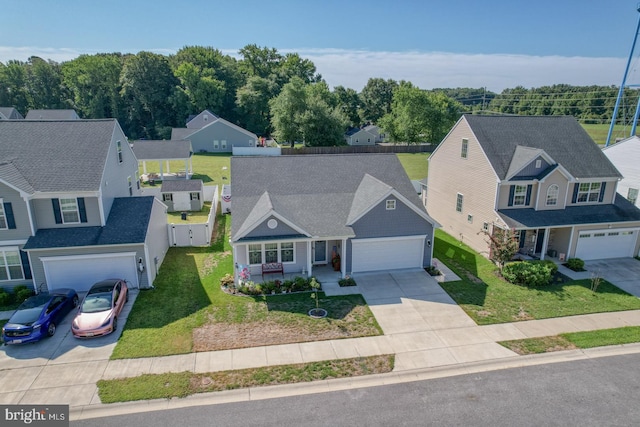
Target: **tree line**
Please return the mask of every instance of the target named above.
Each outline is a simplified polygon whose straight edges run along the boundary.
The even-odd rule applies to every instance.
[[[239,50],[239,60],[212,47],[188,46],[169,56],[144,51],[136,54],[109,53],[85,55],[60,63],[33,56],[26,61],[11,60],[0,64],[0,106],[13,106],[23,114],[32,109],[75,109],[82,118],[117,118],[126,134],[133,139],[169,139],[172,127],[184,127],[186,117],[206,109],[261,136],[272,136],[282,142],[304,141],[308,146],[344,144],[343,135],[347,129],[371,123],[379,125],[393,142],[439,142],[462,113],[492,112],[506,114],[530,114],[539,115],[570,114],[582,121],[603,122],[610,120],[617,92],[615,87],[557,85],[530,89],[517,87],[498,94],[482,89],[465,88],[422,90],[409,82],[371,77],[361,92],[341,86],[330,89],[311,61],[293,53],[281,54],[276,49],[250,44]],[[636,108],[623,105],[623,115]]]

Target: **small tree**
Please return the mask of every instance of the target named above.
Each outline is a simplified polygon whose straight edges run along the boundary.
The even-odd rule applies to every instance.
[[[485,232],[489,239],[490,249],[490,258],[499,266],[501,273],[505,264],[513,259],[519,248],[519,241],[514,230],[509,229],[505,230],[495,227],[492,234]]]
[[[316,277],[312,277],[309,283],[313,291],[312,295],[311,293],[311,298],[315,299],[316,304],[316,308],[311,310],[310,314],[314,313],[312,314],[315,316],[319,316],[325,311],[319,308],[319,297],[318,292],[321,286],[319,282],[314,278]]]

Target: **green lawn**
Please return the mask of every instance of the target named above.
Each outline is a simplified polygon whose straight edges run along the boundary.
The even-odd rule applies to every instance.
[[[204,223],[207,221],[211,208],[211,202],[204,202],[203,210],[197,211],[187,211],[187,219],[183,220],[181,216],[182,212],[167,212],[167,218],[169,224],[174,223],[178,224],[193,223]]]
[[[588,279],[559,284],[552,284],[546,287],[530,288],[510,284],[498,276],[497,269],[491,262],[451,236],[438,229],[435,236],[434,256],[451,268],[463,280],[452,282],[446,282],[441,285],[461,307],[479,324],[489,324],[558,317],[590,313],[605,312],[640,309],[640,299],[634,297],[605,281],[599,287],[595,293],[590,290],[590,283]]]
[[[611,124],[582,124],[582,126],[587,132],[595,142],[602,146],[606,143],[606,141],[610,125]],[[625,138],[629,137],[631,129],[629,126],[616,125],[613,130],[611,143],[614,143],[616,138]]]
[[[640,342],[640,326],[625,327],[599,330],[579,332],[561,334],[557,336],[534,338],[500,342],[501,345],[512,350],[521,355],[530,354],[536,354],[554,351],[568,350],[578,348],[582,349],[605,346],[626,344]]]
[[[205,185],[217,185],[228,184],[230,181],[230,163],[231,153],[220,154],[208,153],[195,153],[192,157],[192,161],[194,174],[192,179],[202,179]],[[186,169],[183,161],[169,161],[170,171],[177,171]],[[147,173],[159,173],[159,167],[158,162],[149,161],[146,165]],[[139,174],[143,174],[142,166],[139,167]]]
[[[398,153],[397,156],[404,168],[410,180],[420,180],[427,177],[428,168],[428,164],[427,160],[430,154],[431,153]]]

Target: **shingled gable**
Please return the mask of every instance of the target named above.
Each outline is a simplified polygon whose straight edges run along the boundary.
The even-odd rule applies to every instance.
[[[237,233],[233,235],[232,240],[238,240],[244,237],[263,222],[270,217],[276,217],[288,226],[303,235],[308,236],[311,235],[275,209],[269,193],[265,191],[258,200],[244,222],[240,227]]]
[[[506,180],[518,146],[543,150],[556,162],[566,169],[576,179],[590,178],[621,178],[621,174],[606,157],[587,133],[573,117],[567,116],[494,116],[464,115],[462,119],[466,121],[491,164],[499,179]]]

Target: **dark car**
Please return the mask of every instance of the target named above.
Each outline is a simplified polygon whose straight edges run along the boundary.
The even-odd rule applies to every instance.
[[[78,306],[79,299],[75,289],[57,289],[50,292],[44,292],[26,299],[17,309],[2,329],[2,333],[5,344],[20,344],[38,341],[47,336],[55,335],[56,328],[68,313]]]
[[[117,329],[117,319],[128,299],[128,288],[126,282],[120,279],[109,279],[94,284],[83,299],[81,306],[76,315],[72,323],[72,332],[75,337],[80,338],[87,338],[96,337],[109,334]]]

